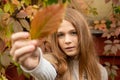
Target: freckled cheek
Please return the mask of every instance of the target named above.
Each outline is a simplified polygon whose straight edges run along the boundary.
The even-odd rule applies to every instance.
[[[75,38],[74,41],[77,46],[79,45],[79,41],[78,38]]]
[[[59,45],[62,49],[64,45],[62,39],[59,39],[58,42]]]

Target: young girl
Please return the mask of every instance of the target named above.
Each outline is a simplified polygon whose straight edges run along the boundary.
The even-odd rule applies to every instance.
[[[49,40],[51,44],[51,47],[52,51],[53,52],[44,54],[45,52],[44,53],[40,47],[38,47],[39,40],[28,40],[29,35],[30,37],[29,33],[25,32],[19,32],[12,35],[12,43],[13,45],[11,50],[10,53],[13,57],[14,60],[21,64],[21,67],[24,71],[29,73],[37,79],[35,80],[108,80],[108,77],[106,69],[98,62],[97,56],[95,52],[95,49],[93,44],[93,40],[89,29],[87,23],[84,18],[80,13],[73,9],[67,8],[66,11],[65,17],[57,31],[54,34],[50,35]]]

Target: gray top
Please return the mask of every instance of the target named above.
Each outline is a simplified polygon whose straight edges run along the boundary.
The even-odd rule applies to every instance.
[[[43,58],[41,49],[39,49],[40,53],[41,58],[40,56],[40,62],[36,68],[32,70],[27,70],[23,67],[21,65],[21,67],[25,72],[29,73],[34,77],[35,77],[36,80],[55,80],[55,79],[57,75],[57,73],[55,69],[51,63],[44,58]],[[73,80],[79,80],[78,77],[79,79],[78,74],[78,67],[76,66],[78,63],[79,62],[74,62],[73,67]],[[100,80],[108,80],[108,74],[106,70],[103,66],[99,64],[100,66],[101,74],[102,78],[101,76],[102,79]],[[86,80],[88,79],[83,79]]]

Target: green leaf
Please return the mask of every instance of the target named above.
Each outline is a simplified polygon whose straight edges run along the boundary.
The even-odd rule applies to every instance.
[[[31,5],[31,0],[22,0],[22,2],[23,2],[28,6],[30,3]]]
[[[58,3],[58,0],[47,0],[47,4],[50,5],[54,3]]]
[[[6,3],[4,6],[4,11],[7,12],[9,11],[11,7],[10,4],[11,3]]]
[[[110,25],[112,24],[112,21],[108,20],[106,21],[107,29],[110,29]]]
[[[26,78],[30,79],[30,74],[23,72],[23,74]]]
[[[3,11],[0,7],[0,13],[3,13]]]
[[[9,11],[11,15],[15,10],[15,7],[12,3],[10,6],[10,10]]]
[[[43,3],[45,7],[53,4],[56,4],[60,1],[58,0],[43,0]],[[60,0],[63,2],[61,3],[66,3],[67,1],[70,2],[70,0]]]

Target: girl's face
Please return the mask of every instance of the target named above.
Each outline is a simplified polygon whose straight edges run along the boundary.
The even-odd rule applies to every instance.
[[[59,45],[65,54],[69,56],[74,56],[78,54],[78,39],[77,32],[73,25],[69,22],[65,20],[64,19],[60,26],[57,32],[57,36]]]

